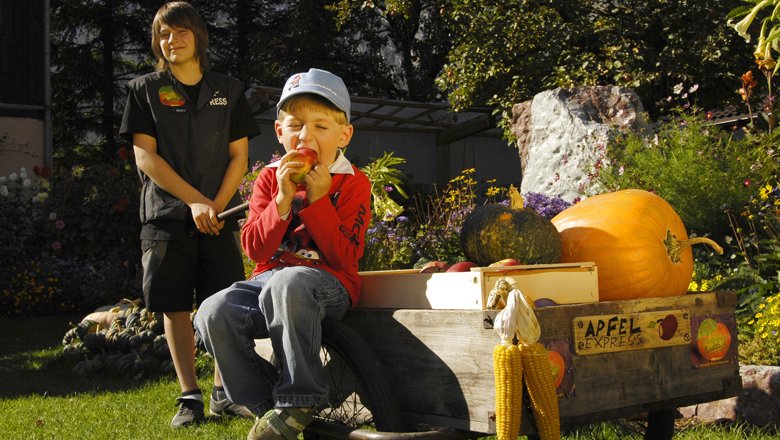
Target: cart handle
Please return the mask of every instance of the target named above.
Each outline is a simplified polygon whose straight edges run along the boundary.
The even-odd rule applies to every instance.
[[[244,203],[229,209],[217,215],[217,220],[222,220],[235,214],[240,213],[248,209],[249,205],[249,202],[244,202]]]

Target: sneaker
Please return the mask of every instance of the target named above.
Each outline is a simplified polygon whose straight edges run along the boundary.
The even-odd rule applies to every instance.
[[[303,431],[313,420],[313,411],[309,409],[299,408],[283,408],[280,412],[274,409],[269,410],[261,417],[256,417],[254,425],[248,434],[247,440],[296,440],[299,433]]]
[[[211,414],[217,416],[241,417],[251,419],[255,417],[248,408],[242,405],[235,404],[227,398],[220,400],[211,397],[209,403],[209,409]]]
[[[203,421],[204,417],[204,405],[202,401],[194,399],[184,398],[177,398],[178,410],[171,422],[171,427],[174,428],[186,427]]]

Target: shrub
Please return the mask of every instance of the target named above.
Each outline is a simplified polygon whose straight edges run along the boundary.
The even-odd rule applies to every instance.
[[[653,191],[670,203],[680,216],[688,230],[700,235],[724,236],[731,230],[725,211],[738,209],[750,200],[752,189],[750,183],[770,174],[772,168],[777,169],[777,165],[771,165],[772,158],[766,143],[768,138],[751,136],[737,141],[734,134],[709,124],[707,120],[696,114],[680,114],[676,117],[660,124],[655,134],[649,137],[634,132],[618,137],[609,147],[606,164],[598,173],[591,172],[597,183],[608,191],[629,188],[639,188]]]
[[[777,335],[780,330],[780,292],[764,299],[758,306],[758,311],[750,318],[743,320],[742,331],[739,336],[740,346],[739,345],[740,358],[743,363],[769,365],[780,365],[780,340]]]
[[[102,162],[83,165],[61,166],[53,173],[50,169],[35,167],[35,176],[24,170],[0,178],[0,220],[4,226],[0,231],[0,264],[7,275],[0,279],[0,315],[26,315],[86,311],[101,305],[112,304],[124,297],[140,296],[141,277],[138,209],[139,197],[139,181],[126,148],[120,148],[111,162]]]

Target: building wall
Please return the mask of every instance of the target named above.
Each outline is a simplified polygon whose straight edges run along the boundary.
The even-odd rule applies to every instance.
[[[14,172],[18,172],[21,167],[25,167],[31,176],[34,166],[44,166],[44,121],[36,118],[10,117],[0,117],[0,176],[6,176]]]
[[[452,178],[460,174],[464,169],[475,168],[474,176],[477,181],[496,180],[496,185],[505,186],[512,184],[519,186],[520,178],[520,161],[517,148],[510,146],[501,138],[490,136],[473,136],[465,138],[451,144],[437,147],[435,133],[401,132],[362,130],[357,128],[347,151],[347,157],[356,165],[360,167],[381,156],[386,152],[393,152],[396,157],[406,158],[406,163],[400,166],[411,182],[424,185],[445,184]],[[276,140],[272,125],[260,123],[261,134],[250,141],[250,164],[260,160],[267,162],[275,151],[281,152],[283,148]]]

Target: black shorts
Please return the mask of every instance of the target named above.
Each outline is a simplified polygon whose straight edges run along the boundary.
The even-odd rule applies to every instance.
[[[244,279],[242,253],[236,232],[223,230],[218,236],[202,234],[192,230],[181,240],[160,240],[142,239],[143,290],[145,305],[152,312],[172,312],[191,311],[212,294],[229,286],[233,283]]]

